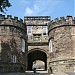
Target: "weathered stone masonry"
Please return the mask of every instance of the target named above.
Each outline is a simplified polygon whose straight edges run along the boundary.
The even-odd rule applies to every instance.
[[[0,13],[0,73],[5,72],[23,72],[28,69],[27,68],[31,70],[32,68],[32,62],[38,60],[38,59],[44,61],[46,66],[45,65],[45,70],[48,69],[54,73],[59,72],[75,72],[75,17],[74,20],[72,16],[67,16],[66,19],[63,17],[60,18],[60,21],[57,17],[54,21],[51,21],[49,16],[32,16],[24,17],[24,23],[22,19],[18,20],[18,17],[11,18],[13,17],[11,15],[7,15],[7,17],[4,16],[6,15],[1,15]],[[47,25],[48,27],[48,31],[47,30]],[[48,33],[47,35],[47,31]],[[49,34],[49,38],[48,36]]]
[[[75,19],[72,18],[72,16],[67,16],[66,19],[63,17],[59,18],[61,19],[59,21],[57,17],[55,20],[56,21],[51,21],[50,25],[48,27],[49,41],[50,45],[49,45],[51,53],[50,51],[50,63],[49,64],[51,68],[54,73],[57,72],[75,72]]]
[[[4,16],[6,15],[1,15],[0,13],[0,73],[3,72],[14,72],[21,71],[19,72],[23,71],[22,72],[26,70],[27,56],[27,38],[26,25],[24,24],[22,19],[18,20],[18,17],[11,18],[13,17],[11,15],[7,15],[7,17]]]

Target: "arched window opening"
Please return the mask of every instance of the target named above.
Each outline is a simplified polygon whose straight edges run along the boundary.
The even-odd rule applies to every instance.
[[[23,39],[21,39],[21,48],[22,52],[25,52],[25,40]]]
[[[52,44],[52,40],[50,40],[49,43],[49,52],[53,52]]]

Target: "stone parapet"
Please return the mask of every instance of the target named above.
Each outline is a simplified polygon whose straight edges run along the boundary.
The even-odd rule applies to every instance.
[[[12,18],[12,15],[7,15],[7,17],[4,15],[0,14],[0,27],[2,25],[6,25],[6,26],[10,25],[13,26],[18,27],[26,31],[26,26],[21,18],[20,19],[19,21],[18,17],[16,17]]]
[[[75,18],[74,18],[71,16],[67,16],[66,18],[64,17],[60,17],[60,20],[59,18],[55,18],[55,20],[52,20],[48,25],[48,29],[50,32],[53,28],[62,27],[64,24],[64,26],[71,25],[75,25]]]
[[[24,20],[27,26],[34,26],[38,25],[39,26],[43,26],[44,24],[44,26],[48,24],[50,21],[50,16],[26,16],[25,15]]]

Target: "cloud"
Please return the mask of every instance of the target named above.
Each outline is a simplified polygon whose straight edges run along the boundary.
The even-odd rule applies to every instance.
[[[40,12],[40,8],[38,4],[39,3],[34,2],[36,3],[33,3],[29,5],[27,5],[27,7],[25,9],[25,13],[24,14],[28,16],[38,14]]]
[[[39,8],[35,3],[32,8],[30,7],[26,7],[25,11],[25,15],[29,15],[27,16],[38,14],[36,13],[40,12],[40,9]]]
[[[31,15],[33,12],[33,10],[28,7],[27,6],[25,13],[27,15]]]
[[[56,5],[61,1],[59,0],[32,0],[32,2],[30,2],[30,0],[29,1],[30,3],[29,7],[27,4],[27,7],[25,9],[24,15],[28,16],[37,15],[35,16],[40,15],[46,15],[48,13],[53,13],[51,12],[55,9]]]

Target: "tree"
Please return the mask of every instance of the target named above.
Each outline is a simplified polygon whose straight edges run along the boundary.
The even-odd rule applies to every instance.
[[[11,2],[10,4],[9,0],[0,0],[0,12],[6,13],[4,12],[8,10],[6,8],[11,6]]]

